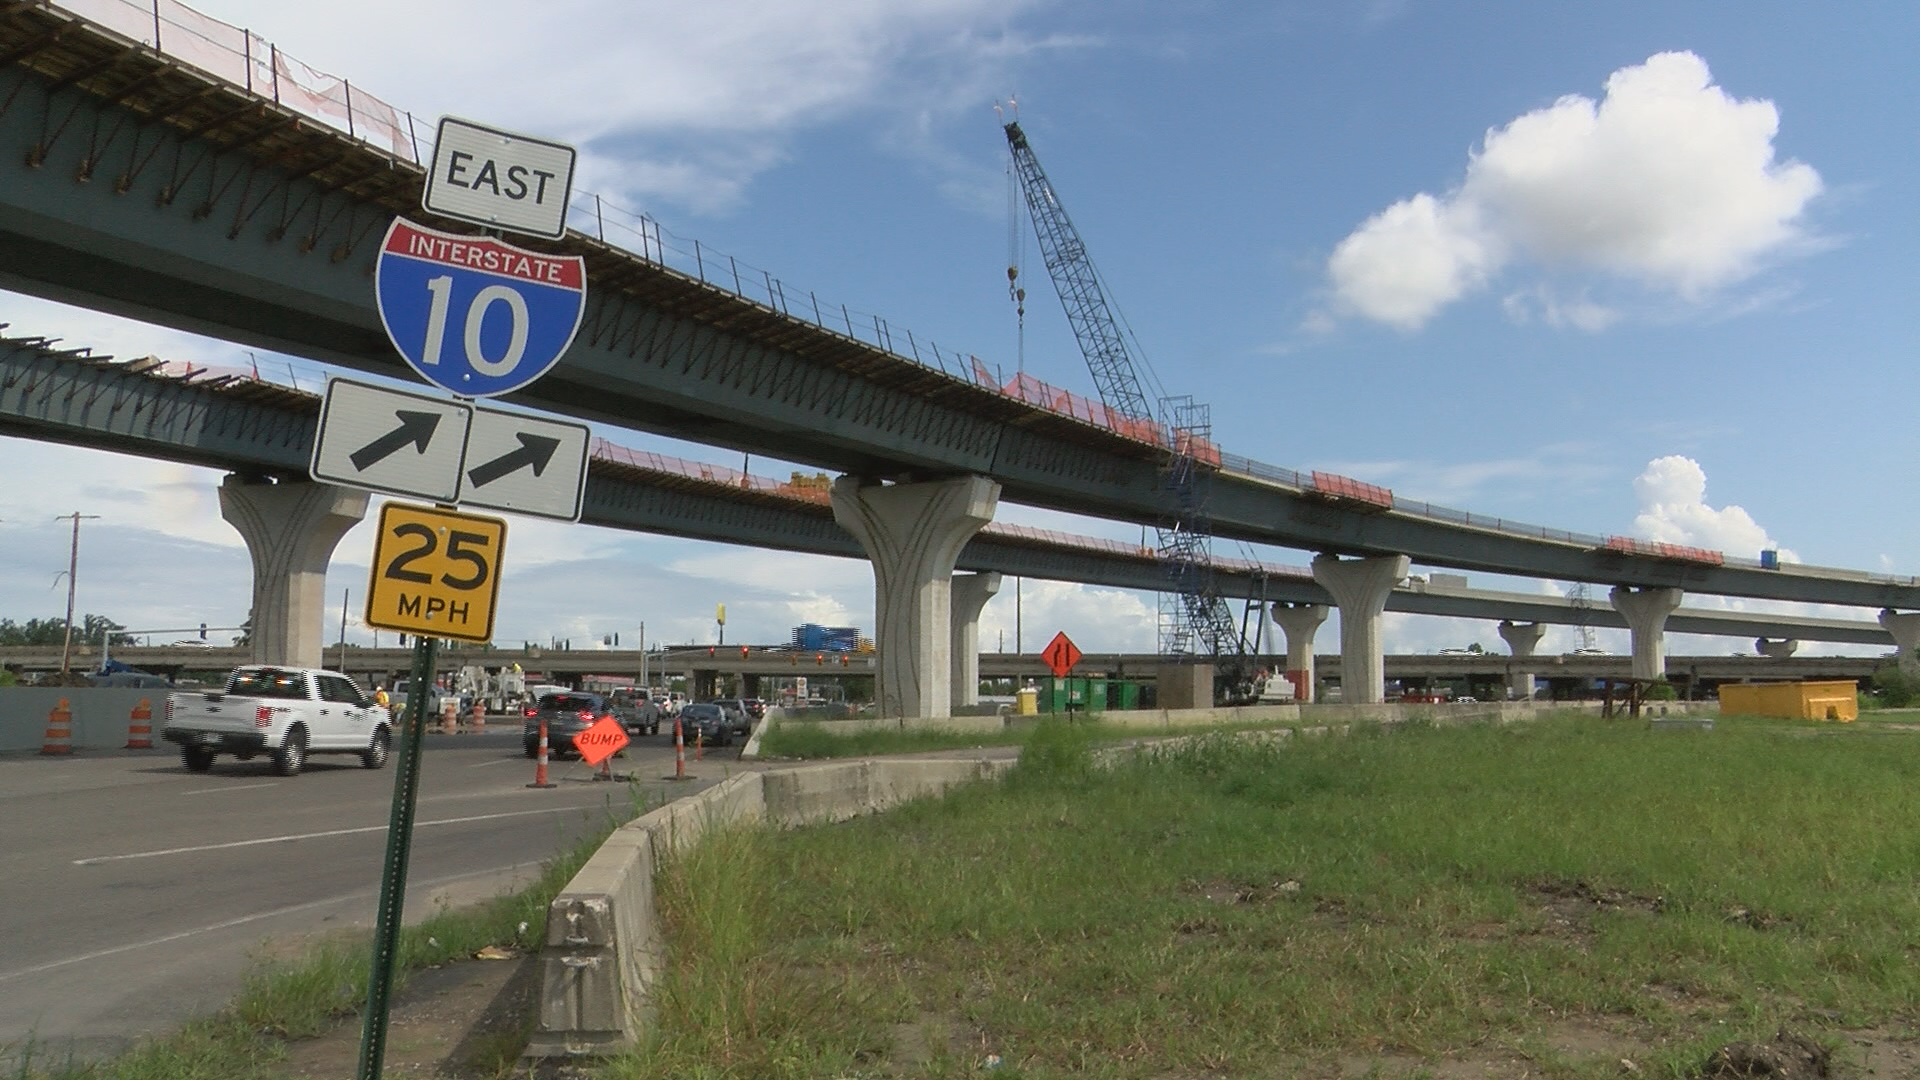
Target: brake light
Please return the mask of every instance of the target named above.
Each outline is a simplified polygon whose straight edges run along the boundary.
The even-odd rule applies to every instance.
[[[530,706],[524,708],[523,715],[528,718],[536,717],[537,713],[537,709]]]
[[[165,700],[163,713],[165,721],[170,724],[174,713],[175,703],[172,697],[170,696]]]
[[[594,714],[589,710],[581,710],[577,715],[580,720],[590,723],[595,719]]]
[[[273,710],[270,706],[261,705],[256,708],[254,723],[256,728],[265,729],[271,727]]]

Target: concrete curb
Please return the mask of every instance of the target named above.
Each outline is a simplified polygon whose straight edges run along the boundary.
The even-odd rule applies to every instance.
[[[532,1058],[568,1058],[607,1055],[635,1045],[654,1023],[650,994],[665,960],[652,883],[660,859],[697,841],[708,829],[761,822],[787,826],[837,821],[885,810],[911,799],[941,794],[954,785],[998,778],[1015,766],[1013,758],[938,760],[857,760],[735,775],[695,795],[675,801],[621,826],[596,852],[550,904],[540,966],[539,1014],[525,1054]]]

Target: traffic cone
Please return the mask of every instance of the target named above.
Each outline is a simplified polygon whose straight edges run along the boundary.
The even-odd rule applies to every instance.
[[[458,733],[457,708],[457,702],[449,698],[443,705],[441,726],[443,734],[454,734]]]
[[[702,760],[703,737],[703,733],[696,733],[695,744],[695,761]]]
[[[71,753],[71,719],[70,704],[68,698],[61,698],[49,714],[48,725],[41,753],[45,755],[65,755]]]
[[[681,719],[676,715],[674,719],[674,740],[676,773],[671,779],[678,780],[683,780],[687,779],[685,771],[684,733]]]
[[[152,716],[150,699],[142,698],[130,713],[129,737],[125,749],[152,749],[153,745],[151,738],[151,722]]]
[[[483,733],[486,725],[486,710],[484,702],[477,697],[471,706],[470,719],[470,724],[475,733]]]
[[[539,737],[536,761],[536,773],[534,781],[527,786],[531,788],[553,788],[558,786],[548,781],[548,764],[549,756],[548,735],[546,721],[542,718],[539,723]]]

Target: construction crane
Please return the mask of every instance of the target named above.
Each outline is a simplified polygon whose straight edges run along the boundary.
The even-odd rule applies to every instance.
[[[1211,442],[1209,410],[1188,397],[1162,398],[1158,416],[1143,390],[1128,342],[1084,245],[1016,119],[1002,125],[1046,267],[1105,408],[1126,419],[1154,422],[1172,435],[1165,475],[1169,506],[1166,520],[1157,524],[1160,559],[1170,588],[1160,596],[1160,652],[1173,655],[1207,653],[1215,662],[1217,699],[1233,703],[1252,699],[1254,674],[1246,640],[1216,586],[1211,555],[1211,523],[1208,507],[1213,472],[1195,457],[1195,449]],[[1017,303],[1024,301],[1015,257],[1010,252],[1009,281]]]

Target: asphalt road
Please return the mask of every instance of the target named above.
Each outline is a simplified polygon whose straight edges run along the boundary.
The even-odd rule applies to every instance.
[[[268,759],[220,758],[207,775],[187,772],[171,744],[149,751],[86,752],[70,757],[0,755],[0,1064],[31,1040],[35,1057],[102,1057],[229,1002],[252,961],[312,933],[374,925],[396,770],[367,771],[352,757],[315,755],[299,777],[276,777]],[[529,788],[536,764],[522,753],[517,726],[502,734],[427,735],[403,914],[411,922],[436,910],[511,891],[536,876],[542,862],[565,848],[640,789],[650,807],[758,766],[737,760],[737,745],[695,761],[689,747],[685,782],[673,782],[674,754],[669,736],[638,737],[613,767],[633,783],[602,783],[577,759],[549,763],[550,790]]]

